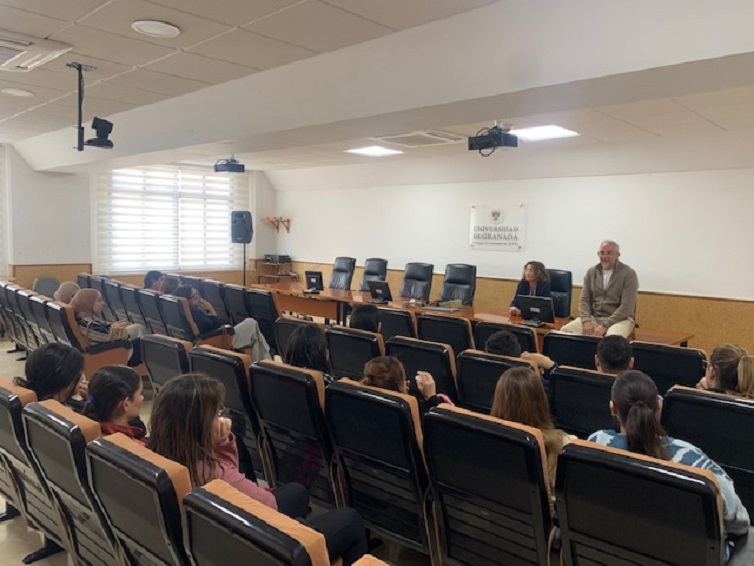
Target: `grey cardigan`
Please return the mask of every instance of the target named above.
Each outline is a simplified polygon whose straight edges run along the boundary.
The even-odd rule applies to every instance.
[[[602,324],[607,327],[627,319],[635,319],[637,295],[638,291],[638,278],[636,272],[627,265],[618,261],[606,289],[603,288],[603,270],[600,264],[589,268],[585,276],[579,304],[579,311],[582,322],[591,321],[595,324]]]

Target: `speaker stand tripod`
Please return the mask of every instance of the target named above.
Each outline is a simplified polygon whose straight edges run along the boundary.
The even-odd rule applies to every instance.
[[[243,246],[243,286],[246,287],[246,273],[247,269],[246,260],[246,244],[242,244]]]

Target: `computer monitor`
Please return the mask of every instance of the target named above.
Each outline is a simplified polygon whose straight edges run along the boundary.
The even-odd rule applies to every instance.
[[[555,323],[553,302],[550,297],[541,297],[525,295],[518,295],[517,299],[519,303],[522,317],[526,321],[531,321],[536,324],[545,323]]]
[[[369,280],[367,283],[371,297],[370,303],[386,303],[393,300],[387,281],[381,281]]]
[[[321,291],[325,288],[323,286],[323,281],[322,272],[318,271],[306,271],[305,274],[307,289]]]

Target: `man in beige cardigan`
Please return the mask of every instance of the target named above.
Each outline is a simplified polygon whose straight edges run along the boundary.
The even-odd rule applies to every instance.
[[[579,306],[580,317],[564,326],[560,331],[600,337],[606,335],[618,335],[628,338],[634,328],[638,285],[638,277],[633,269],[619,261],[620,247],[616,242],[608,240],[602,242],[598,250],[599,264],[590,268],[585,275]]]

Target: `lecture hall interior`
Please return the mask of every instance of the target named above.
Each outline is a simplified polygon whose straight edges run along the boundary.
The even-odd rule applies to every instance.
[[[736,343],[754,352],[754,221],[754,34],[754,5],[749,1],[652,0],[379,0],[0,0],[0,59],[20,51],[63,52],[26,72],[0,62],[0,275],[20,287],[31,289],[35,279],[46,276],[75,281],[79,273],[105,275],[140,287],[149,268],[250,286],[264,270],[265,254],[291,256],[290,272],[321,271],[326,284],[337,256],[356,257],[355,290],[368,257],[388,259],[387,281],[396,296],[407,262],[425,262],[434,265],[431,299],[438,299],[446,264],[471,264],[478,268],[474,309],[507,309],[527,260],[573,273],[571,316],[577,316],[583,273],[597,262],[596,250],[603,239],[619,242],[622,260],[638,272],[639,288],[636,318],[640,328],[692,336],[687,345],[710,352],[718,343]],[[519,248],[492,249],[469,245],[474,206],[519,210],[525,230]],[[563,138],[527,140],[523,131],[517,148],[501,148],[487,156],[467,149],[467,138],[497,123],[514,130],[555,125],[578,134]],[[95,138],[94,117],[112,122],[111,149],[88,145],[77,151],[78,78],[70,63],[83,64],[83,138]],[[247,247],[230,242],[231,210],[251,210],[254,238]],[[18,559],[39,544],[10,523],[0,524],[1,548],[19,538]],[[213,166],[231,158],[245,164],[246,173],[214,173]],[[388,155],[359,155],[348,151],[373,145],[392,150]],[[9,357],[3,378],[23,370],[15,355]],[[65,564],[59,555],[39,563]]]

